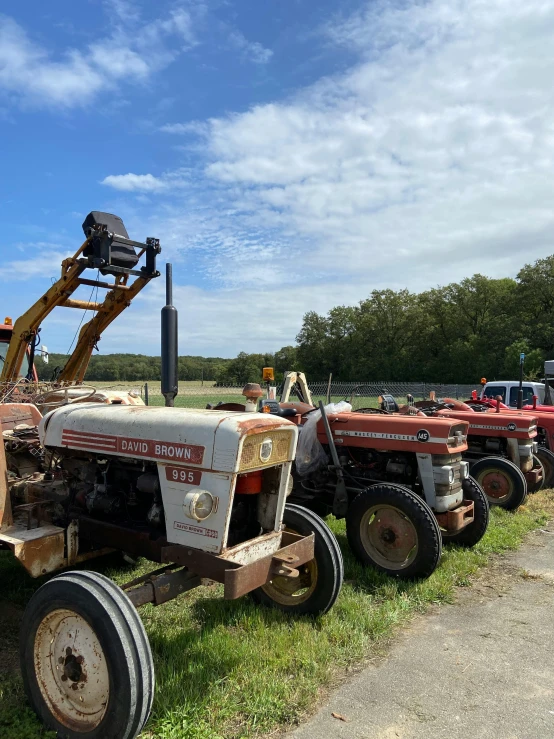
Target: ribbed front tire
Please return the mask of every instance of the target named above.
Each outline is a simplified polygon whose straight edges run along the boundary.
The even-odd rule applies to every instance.
[[[56,732],[59,739],[134,739],[142,730],[150,714],[154,692],[154,668],[150,647],[142,622],[127,595],[105,576],[89,571],[74,571],[62,574],[45,583],[31,598],[24,613],[21,632],[20,659],[24,686],[29,702],[45,725]]]

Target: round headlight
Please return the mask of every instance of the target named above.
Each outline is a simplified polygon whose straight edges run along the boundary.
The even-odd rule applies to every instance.
[[[207,491],[197,490],[190,491],[185,497],[184,504],[185,515],[198,521],[202,521],[208,518],[214,510],[214,499],[211,493]]]
[[[271,438],[267,438],[262,441],[260,447],[260,451],[259,453],[260,459],[264,464],[270,460],[273,450],[273,442]]]

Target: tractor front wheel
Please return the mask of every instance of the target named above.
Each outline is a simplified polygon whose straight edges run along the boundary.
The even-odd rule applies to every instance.
[[[321,615],[327,612],[335,602],[342,586],[344,571],[342,553],[334,535],[322,519],[314,513],[298,505],[288,504],[285,508],[283,519],[286,531],[305,536],[315,533],[314,559],[299,567],[300,575],[295,578],[291,578],[279,576],[251,592],[251,596],[256,602],[294,614]]]
[[[544,481],[543,488],[554,488],[554,453],[548,449],[539,446],[536,455],[543,467],[544,473]]]
[[[400,485],[386,483],[373,485],[360,492],[352,502],[346,516],[346,528],[349,545],[359,561],[395,577],[409,579],[429,577],[438,565],[441,555],[441,533],[436,518],[426,502],[409,489]]]
[[[140,733],[150,713],[154,691],[154,668],[148,639],[138,614],[127,595],[110,580],[102,575],[87,571],[71,571],[54,578],[42,586],[29,601],[23,617],[20,656],[23,681],[28,700],[45,725],[56,732],[59,739],[133,739]]]
[[[502,507],[507,510],[514,510],[524,503],[527,496],[527,482],[521,470],[512,461],[499,457],[484,457],[474,463],[471,469],[471,475],[484,490],[490,505]]]
[[[490,509],[487,497],[479,484],[472,477],[468,477],[462,484],[464,499],[473,501],[474,505],[474,519],[472,523],[456,533],[450,534],[442,530],[442,538],[445,543],[454,543],[466,547],[471,547],[478,543],[483,537],[486,532],[488,526]]]

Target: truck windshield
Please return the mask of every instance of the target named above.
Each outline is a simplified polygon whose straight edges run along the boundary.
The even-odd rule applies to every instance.
[[[532,387],[523,385],[522,387],[523,395],[523,404],[532,404],[534,392]],[[516,386],[510,388],[510,400],[509,405],[515,407],[517,406],[518,392],[519,388]]]
[[[484,393],[485,398],[486,397],[495,399],[499,394],[502,398],[502,402],[506,404],[506,386],[502,386],[490,385],[485,388]]]
[[[0,340],[0,374],[2,371],[5,359],[9,346],[9,342]],[[29,355],[25,354],[20,372],[20,377],[24,377],[27,375],[29,367],[28,360],[28,356]]]

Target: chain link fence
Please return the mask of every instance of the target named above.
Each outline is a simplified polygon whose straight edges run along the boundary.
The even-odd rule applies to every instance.
[[[332,403],[345,400],[351,403],[354,409],[365,407],[376,407],[379,396],[386,393],[394,396],[400,404],[405,402],[408,394],[412,395],[416,401],[428,398],[431,391],[435,392],[437,397],[450,397],[463,400],[470,397],[473,389],[480,389],[477,385],[447,384],[424,382],[389,382],[384,381],[367,383],[353,382],[332,382],[330,386],[328,382],[320,382],[308,383],[315,405],[321,400],[326,401],[328,394]],[[205,408],[207,403],[230,402],[243,403],[242,386],[231,385],[225,386],[206,383],[179,383],[179,392],[174,404],[179,407],[198,408]],[[124,390],[134,390],[151,405],[165,405],[159,381],[146,383],[91,383],[103,389]],[[277,398],[280,397],[282,386],[277,386]]]
[[[437,397],[449,397],[463,400],[470,397],[472,390],[479,388],[475,385],[403,382],[384,382],[357,383],[353,382],[337,382],[330,385],[326,382],[309,383],[309,388],[313,399],[316,404],[321,400],[325,401],[329,395],[331,402],[346,400],[352,404],[354,410],[365,407],[376,407],[378,403],[378,396],[385,394],[390,394],[401,404],[405,402],[408,395],[412,395],[415,401],[428,399],[430,392],[434,391]]]

